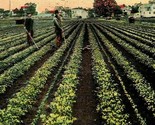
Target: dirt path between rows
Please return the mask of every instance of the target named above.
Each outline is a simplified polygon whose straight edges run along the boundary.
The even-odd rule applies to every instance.
[[[85,49],[82,54],[83,57],[82,62],[82,68],[80,72],[80,83],[77,89],[77,99],[75,105],[73,107],[73,113],[75,118],[76,116],[77,120],[72,124],[75,125],[101,125],[100,116],[97,112],[96,110],[97,104],[97,97],[95,93],[95,83],[93,82],[92,69],[91,71],[92,66],[91,62],[91,53],[89,49]],[[84,49],[88,44],[89,46],[88,37],[88,33],[86,29],[84,44]]]

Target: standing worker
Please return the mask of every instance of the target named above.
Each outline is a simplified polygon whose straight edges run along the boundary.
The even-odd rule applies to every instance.
[[[55,10],[55,16],[53,22],[54,22],[56,37],[56,46],[59,47],[62,43],[64,41],[63,34],[62,35],[63,31],[61,21],[61,17],[59,11],[57,10]]]
[[[32,41],[34,32],[33,29],[33,24],[34,22],[32,18],[31,19],[32,14],[28,13],[27,16],[26,21],[25,19],[24,25],[25,27],[24,28],[26,29],[27,35],[27,42],[30,46],[31,45],[34,43]]]

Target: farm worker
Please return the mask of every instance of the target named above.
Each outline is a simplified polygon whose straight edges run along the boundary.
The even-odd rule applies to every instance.
[[[62,22],[60,12],[57,10],[55,10],[55,16],[53,20],[54,26],[55,26],[56,40],[56,46],[59,47],[62,43],[64,41],[63,34],[62,23],[61,25]]]
[[[32,41],[34,32],[33,29],[33,24],[34,22],[32,18],[31,19],[32,14],[30,12],[29,14],[28,12],[27,17],[25,20],[24,25],[25,27],[24,28],[26,29],[27,37],[27,43],[30,45],[32,45],[33,42]]]

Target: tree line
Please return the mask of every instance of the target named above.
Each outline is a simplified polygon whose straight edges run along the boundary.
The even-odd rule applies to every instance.
[[[30,3],[32,2],[28,3],[25,3],[23,7],[22,5],[19,9],[17,8],[13,9],[12,11],[8,10],[4,10],[3,8],[0,8],[0,15],[5,17],[6,16],[12,16],[13,14],[17,16],[23,16],[27,13],[31,13],[32,15],[36,15],[37,13],[36,9],[37,5],[36,3]]]

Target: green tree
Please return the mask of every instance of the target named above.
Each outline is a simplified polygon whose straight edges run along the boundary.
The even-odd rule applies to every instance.
[[[88,15],[90,18],[94,17],[94,13],[95,13],[94,9],[88,9]]]
[[[24,16],[25,13],[22,7],[20,9],[16,8],[12,11],[18,16]]]
[[[132,6],[131,9],[132,7],[131,13],[138,13],[139,11],[139,6]]]
[[[24,8],[20,8],[19,12],[18,10],[18,15],[20,16],[24,16],[24,12],[25,13],[23,9]]]
[[[32,2],[24,4],[29,7],[26,9],[27,14],[28,13],[31,13],[32,15],[36,15],[37,13],[36,9],[37,5],[36,3],[30,3]]]
[[[114,16],[119,16],[117,15],[122,14],[122,10],[121,10],[120,6],[115,6],[114,11]]]
[[[3,17],[4,15],[4,9],[0,8],[0,17]]]
[[[0,8],[0,13],[3,13],[4,11],[4,9]]]
[[[10,12],[10,10],[4,10],[3,15],[5,16],[9,16]]]

